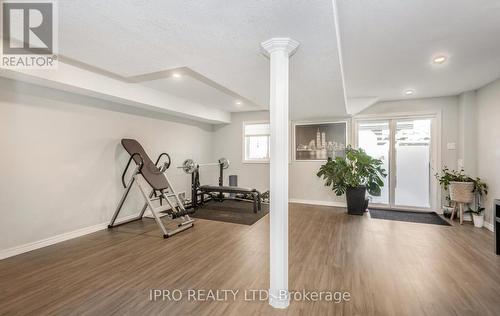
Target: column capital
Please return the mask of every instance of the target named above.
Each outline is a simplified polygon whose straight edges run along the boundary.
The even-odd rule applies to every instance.
[[[268,56],[273,52],[278,51],[282,51],[286,52],[291,57],[296,51],[300,43],[290,38],[272,38],[268,40],[261,43],[261,47],[264,54]]]

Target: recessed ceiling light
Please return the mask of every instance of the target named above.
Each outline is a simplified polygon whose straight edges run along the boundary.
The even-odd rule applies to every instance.
[[[440,55],[442,56],[438,56],[434,58],[433,59],[433,63],[437,64],[441,64],[445,62],[446,62],[447,58],[448,57],[444,56]]]
[[[242,102],[240,101],[236,101],[235,104],[238,105],[242,105]]]
[[[408,96],[414,95],[415,91],[411,89],[408,89],[404,91],[404,94]]]
[[[182,75],[178,73],[173,73],[172,76],[174,78],[180,78]]]

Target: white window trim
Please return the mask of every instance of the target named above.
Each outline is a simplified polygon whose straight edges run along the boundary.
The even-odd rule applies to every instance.
[[[251,159],[249,160],[245,159],[246,157],[245,149],[246,145],[245,140],[246,136],[245,131],[245,127],[246,125],[257,124],[270,124],[270,120],[255,120],[251,121],[243,121],[242,125],[241,146],[242,159],[241,160],[243,164],[269,164],[271,160],[267,159]]]
[[[358,124],[362,121],[393,120],[411,118],[433,118],[435,123],[432,127],[432,132],[435,136],[435,140],[432,145],[432,149],[433,153],[431,159],[431,167],[433,171],[439,171],[442,167],[442,109],[432,111],[414,111],[390,113],[381,113],[361,115],[355,115],[352,119],[352,125],[351,134],[353,141],[353,146],[357,147],[357,143],[358,141],[356,132]],[[431,177],[431,196],[430,194],[431,209],[439,214],[443,214],[442,205],[441,189],[435,177]],[[428,209],[416,208],[410,208],[405,208],[414,211],[428,211]]]

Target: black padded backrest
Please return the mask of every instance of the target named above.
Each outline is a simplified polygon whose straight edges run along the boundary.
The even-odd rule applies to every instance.
[[[125,150],[131,155],[139,154],[132,157],[137,165],[141,163],[141,158],[144,164],[142,168],[141,173],[145,179],[154,189],[159,190],[165,189],[169,187],[168,182],[165,176],[156,166],[152,161],[143,148],[140,143],[133,139],[122,139],[121,142]],[[138,155],[141,157],[139,159]]]

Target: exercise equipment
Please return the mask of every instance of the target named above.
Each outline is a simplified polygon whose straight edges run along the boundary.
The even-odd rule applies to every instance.
[[[185,230],[193,226],[195,221],[188,216],[194,212],[185,208],[178,194],[173,187],[165,172],[169,167],[171,163],[170,156],[166,153],[161,153],[154,164],[141,145],[135,139],[122,139],[121,142],[124,148],[130,155],[128,162],[122,175],[122,183],[125,189],[108,227],[111,228],[142,219],[147,208],[149,208],[164,237],[167,238],[175,234]],[[118,216],[129,193],[133,183],[137,183],[141,193],[145,200],[144,205],[139,214],[132,219],[116,222]],[[177,228],[168,230],[162,220],[163,215],[167,217],[178,224]],[[125,182],[125,177],[132,160],[135,162],[136,166],[128,182]],[[163,164],[159,164],[162,157],[169,158]],[[161,206],[155,207],[152,203],[159,200]],[[166,200],[167,204],[163,205],[162,200]]]
[[[246,194],[252,196],[254,214],[261,210],[261,198],[260,193],[257,189],[231,186],[224,186],[223,181],[224,176],[223,174],[223,170],[229,168],[229,160],[221,157],[217,163],[211,163],[197,164],[193,159],[186,159],[182,165],[178,167],[184,170],[185,173],[191,174],[191,203],[190,207],[194,209],[204,204],[206,195],[210,196],[213,199],[221,202],[227,199],[231,199],[232,198],[224,196],[224,193],[233,194]],[[199,178],[200,167],[205,166],[215,166],[219,166],[219,186],[204,185],[200,185]]]
[[[227,169],[229,167],[230,163],[228,159],[224,158],[220,158],[217,163],[208,163],[198,164],[192,159],[187,159],[183,162],[182,166],[177,167],[182,168],[185,173],[192,174],[198,167],[209,166],[217,166],[222,165],[223,169]]]

